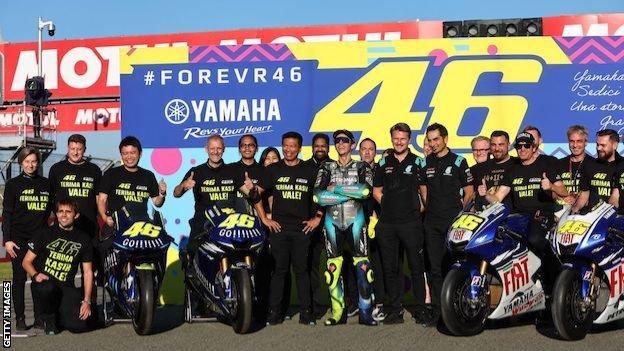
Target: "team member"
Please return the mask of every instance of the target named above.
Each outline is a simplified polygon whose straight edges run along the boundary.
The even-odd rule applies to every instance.
[[[263,172],[265,172],[268,166],[281,160],[279,152],[276,148],[272,147],[267,147],[261,154],[259,163],[264,167]],[[272,195],[270,191],[265,191],[262,195],[262,202],[265,212],[270,219],[271,217]]]
[[[301,310],[299,322],[303,324],[315,324],[315,320],[311,311],[310,282],[307,264],[308,260],[310,241],[310,234],[319,226],[323,211],[313,211],[312,198],[314,178],[312,170],[307,166],[298,157],[301,148],[302,138],[298,132],[287,132],[282,137],[282,150],[284,159],[269,166],[264,178],[258,186],[258,192],[273,189],[272,219],[267,217],[260,201],[256,198],[255,208],[264,225],[272,232],[269,237],[272,253],[276,264],[275,271],[271,280],[269,324],[274,325],[283,322],[281,311],[285,277],[289,270],[291,262],[296,275],[298,296]],[[310,213],[316,213],[310,219]]]
[[[424,262],[422,253],[423,243],[423,230],[421,212],[423,208],[421,199],[420,191],[424,191],[419,173],[422,159],[413,154],[408,148],[411,136],[411,129],[406,123],[396,123],[390,130],[393,147],[392,153],[383,159],[375,173],[373,196],[381,206],[381,214],[375,229],[376,235],[381,252],[383,269],[386,280],[387,302],[384,306],[385,317],[384,324],[394,324],[403,322],[401,301],[402,293],[402,285],[399,280],[401,269],[399,262],[399,245],[403,246],[406,253],[412,277],[413,290],[416,306],[416,312],[414,317],[418,323],[428,323],[429,319],[425,307]]]
[[[556,157],[549,155],[545,154],[543,150],[540,149],[543,143],[543,140],[541,132],[538,128],[532,125],[527,125],[523,130],[523,132],[527,132],[532,135],[536,143],[538,149],[538,153],[533,155],[535,159],[538,156],[543,154],[546,160],[551,163],[551,167],[556,167],[559,161]]]
[[[28,244],[29,249],[23,261],[23,268],[31,278],[32,283],[33,297],[40,306],[45,333],[51,335],[58,333],[56,323],[57,317],[60,322],[60,326],[72,332],[82,332],[90,329],[87,320],[91,314],[91,296],[93,285],[92,258],[93,250],[90,236],[73,225],[80,215],[76,204],[70,200],[64,199],[57,202],[56,211],[57,224],[44,229],[33,238]],[[83,294],[74,285],[74,280],[78,267],[82,263],[83,287]]]
[[[500,202],[510,193],[512,200],[513,212],[528,214],[530,217],[528,237],[529,244],[538,256],[542,259],[545,278],[544,287],[546,295],[550,295],[552,291],[552,286],[560,268],[560,262],[552,250],[549,242],[546,237],[548,231],[554,223],[554,202],[552,192],[559,196],[565,197],[567,192],[555,169],[553,169],[550,162],[544,155],[540,155],[535,139],[530,133],[522,132],[516,137],[515,144],[519,159],[504,176],[501,184],[495,194],[480,193],[491,203]]]
[[[18,162],[22,169],[22,173],[16,177],[9,179],[6,183],[3,196],[2,229],[5,249],[11,259],[13,272],[12,281],[12,297],[16,320],[16,330],[26,330],[25,317],[24,291],[26,282],[26,272],[22,266],[22,262],[27,252],[27,243],[36,232],[46,227],[50,212],[50,189],[48,179],[38,175],[38,169],[40,165],[41,156],[38,150],[32,147],[25,147],[18,153]],[[34,311],[36,326],[39,327],[39,305],[34,303]]]
[[[486,162],[474,165],[471,169],[471,173],[473,176],[473,182],[475,193],[475,206],[476,210],[481,211],[488,203],[484,196],[480,195],[483,191],[478,191],[478,187],[484,187],[484,191],[493,194],[496,192],[504,175],[517,160],[509,155],[509,148],[510,144],[508,132],[498,130],[492,132],[490,139],[490,150],[492,155],[492,159],[486,161]],[[503,202],[509,207],[511,207],[511,197],[506,197]]]
[[[313,312],[316,319],[322,318],[325,314],[326,308],[322,306],[320,284],[320,261],[322,252],[324,249],[324,242],[321,225],[311,235],[310,253],[308,257],[308,262],[310,274],[311,293],[313,308]],[[329,155],[329,137],[323,133],[316,133],[312,139],[312,146],[313,156],[304,163],[312,170],[314,178],[315,177],[321,165],[326,161],[330,161]]]
[[[383,302],[385,299],[385,287],[381,254],[377,238],[375,236],[375,229],[380,213],[380,207],[372,195],[365,203],[366,214],[369,237],[369,255],[375,276],[373,283],[373,288],[375,295],[375,301],[376,305],[373,311],[373,318],[378,321],[384,320],[385,316],[383,309]],[[376,150],[376,143],[371,138],[365,138],[360,142],[359,149],[359,153],[361,160],[367,163],[371,168],[374,175],[379,165],[375,162]]]
[[[230,165],[233,169],[234,175],[240,178],[244,177],[247,173],[247,177],[251,180],[253,184],[257,184],[263,173],[264,168],[260,163],[256,162],[255,157],[257,151],[258,145],[256,137],[250,134],[247,134],[240,137],[238,145],[241,158],[239,161]],[[255,214],[253,210],[253,204],[246,201],[247,195],[240,191],[237,191],[237,201],[241,202],[241,204],[249,204],[246,212]]]
[[[421,171],[421,176],[426,185],[426,206],[427,212],[425,218],[425,247],[430,266],[432,314],[429,325],[437,324],[440,314],[440,297],[445,268],[443,264],[446,254],[446,247],[445,242],[447,233],[452,221],[467,203],[472,199],[473,191],[472,183],[473,179],[465,159],[454,153],[447,147],[448,139],[447,129],[442,124],[434,123],[427,128],[426,137],[428,142],[432,149],[432,153],[425,160],[425,165]]]
[[[372,180],[372,169],[364,161],[354,161],[350,156],[356,145],[353,134],[347,130],[338,130],[333,133],[334,144],[339,157],[338,161],[327,161],[322,164],[318,172],[314,189],[314,200],[321,206],[326,207],[326,213],[324,223],[325,243],[327,255],[327,262],[326,281],[329,287],[332,304],[332,316],[325,321],[326,325],[345,324],[347,319],[345,308],[343,282],[341,274],[343,262],[342,247],[345,241],[349,243],[353,250],[353,262],[356,270],[359,292],[359,323],[366,325],[378,325],[372,317],[373,297],[371,285],[373,278],[372,271],[368,257],[368,248],[367,231],[364,200],[371,196]]]
[[[142,153],[142,147],[140,142],[135,136],[127,136],[122,139],[119,145],[119,150],[121,155],[122,165],[108,170],[103,176],[98,189],[98,197],[97,199],[98,211],[105,224],[109,227],[114,227],[114,221],[110,214],[120,209],[125,206],[129,206],[140,212],[147,212],[147,202],[150,198],[155,207],[161,207],[165,201],[167,186],[163,179],[157,182],[154,173],[138,166]]]
[[[200,241],[200,233],[204,232],[204,225],[206,221],[205,210],[215,205],[226,211],[247,212],[246,200],[237,198],[237,190],[248,194],[253,185],[248,173],[237,174],[237,168],[225,164],[222,157],[225,150],[224,139],[219,135],[213,135],[208,138],[205,148],[208,155],[207,162],[189,169],[183,177],[182,182],[175,187],[173,194],[176,198],[183,196],[187,191],[192,189],[195,202],[194,207],[194,216],[189,220],[190,230],[190,237],[186,246],[180,253],[183,259],[191,259],[183,256],[187,253],[193,255],[196,248]],[[243,177],[245,177],[245,185],[243,185]]]
[[[89,235],[92,239],[96,237],[98,231],[97,216],[96,189],[102,177],[102,173],[99,167],[84,158],[86,147],[86,140],[84,136],[79,134],[73,134],[68,139],[68,149],[66,159],[56,163],[50,168],[49,175],[51,193],[54,199],[53,203],[63,200],[68,199],[74,202],[78,207],[79,216],[74,224],[76,228]],[[95,269],[99,271],[100,284],[102,284],[103,270],[97,255],[94,255],[93,265]],[[93,293],[93,301],[96,297],[94,288]]]
[[[605,129],[597,132],[596,140],[597,158],[594,162],[588,162],[582,168],[579,186],[581,193],[573,208],[574,213],[587,205],[592,206],[600,200],[605,201],[609,201],[611,190],[614,186],[612,182],[615,171],[624,163],[623,159],[617,151],[620,138],[617,132],[611,129]]]
[[[570,155],[560,159],[557,170],[569,194],[565,199],[562,199],[564,203],[573,204],[579,191],[579,184],[583,174],[582,169],[584,165],[594,162],[594,158],[586,154],[585,150],[588,142],[588,131],[584,126],[578,125],[569,126],[567,133]]]
[[[485,162],[489,159],[490,155],[490,139],[484,136],[478,136],[473,138],[471,142],[472,153],[476,164],[479,164]]]

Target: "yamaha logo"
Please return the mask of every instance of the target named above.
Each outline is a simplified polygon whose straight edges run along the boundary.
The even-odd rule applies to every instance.
[[[177,125],[184,123],[189,117],[190,111],[188,104],[184,101],[180,99],[173,99],[167,103],[164,109],[164,114],[167,120],[171,123]]]

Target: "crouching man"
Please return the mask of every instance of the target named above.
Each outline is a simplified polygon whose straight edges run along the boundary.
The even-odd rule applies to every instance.
[[[58,333],[57,325],[72,332],[83,332],[90,329],[89,318],[92,314],[90,298],[93,285],[92,258],[92,245],[89,235],[75,228],[74,224],[79,215],[76,204],[69,200],[62,200],[57,203],[56,212],[57,223],[36,234],[28,244],[29,249],[22,263],[23,267],[31,278],[34,302],[41,308],[41,316],[43,320],[45,333],[49,335],[53,335]],[[74,280],[79,264],[82,264],[83,282],[82,292],[74,284]]]

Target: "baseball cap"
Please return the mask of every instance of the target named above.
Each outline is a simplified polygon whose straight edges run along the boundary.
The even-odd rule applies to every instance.
[[[336,139],[336,137],[337,137],[342,134],[343,135],[347,137],[353,142],[355,142],[355,139],[353,133],[345,129],[339,129],[341,130],[336,130],[333,134],[333,138]]]
[[[532,145],[535,144],[535,140],[533,136],[530,133],[526,132],[522,132],[516,136],[515,142],[514,144],[516,145],[520,143],[524,143]]]

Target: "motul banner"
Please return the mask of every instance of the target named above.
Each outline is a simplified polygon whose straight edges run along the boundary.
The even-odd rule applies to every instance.
[[[624,14],[618,13],[616,14],[601,14],[579,15],[548,17],[543,18],[543,35],[550,36],[624,36]]]

